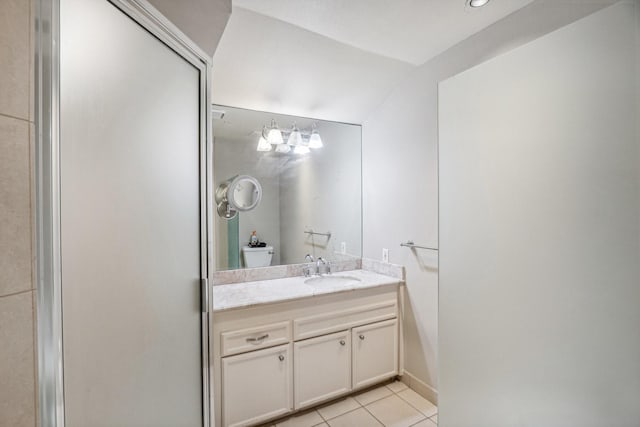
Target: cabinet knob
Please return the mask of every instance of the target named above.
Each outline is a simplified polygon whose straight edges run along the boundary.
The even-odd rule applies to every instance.
[[[361,334],[362,335],[359,335],[360,340],[364,340],[365,338],[365,336]]]
[[[344,346],[346,344],[344,340],[340,340],[340,345]]]
[[[279,355],[278,357],[280,361],[284,361],[285,357],[283,355]]]

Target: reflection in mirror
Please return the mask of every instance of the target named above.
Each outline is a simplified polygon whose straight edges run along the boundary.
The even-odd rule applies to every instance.
[[[228,199],[230,204],[238,211],[248,211],[254,209],[260,201],[262,195],[262,191],[259,183],[255,178],[248,176],[243,176],[235,179],[229,186],[229,190]]]
[[[216,269],[223,270],[303,263],[307,254],[329,260],[337,260],[361,256],[361,126],[222,106],[213,107],[225,113],[213,122],[214,144],[214,185],[220,215],[216,219]]]
[[[262,195],[262,189],[258,180],[252,176],[244,175],[240,175],[226,181],[218,185],[215,194],[218,215],[222,218],[229,220],[235,218],[238,211],[246,212],[257,207],[260,202]]]

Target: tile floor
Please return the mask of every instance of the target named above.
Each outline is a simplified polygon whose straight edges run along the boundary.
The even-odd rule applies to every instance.
[[[392,383],[368,390],[292,416],[266,425],[278,427],[382,427],[437,427],[437,407],[407,387],[404,383],[397,381]]]

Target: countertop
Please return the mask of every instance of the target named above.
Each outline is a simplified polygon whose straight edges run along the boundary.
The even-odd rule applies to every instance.
[[[265,280],[212,286],[213,306],[214,312],[269,303],[273,303],[314,296],[402,283],[401,279],[364,270],[351,270],[332,274],[328,276],[351,276],[361,280],[345,284],[325,284],[319,285],[304,282],[310,278],[297,276],[279,279]]]

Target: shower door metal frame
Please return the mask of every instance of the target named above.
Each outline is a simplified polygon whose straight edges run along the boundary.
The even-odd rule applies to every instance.
[[[61,257],[60,136],[60,0],[35,0],[35,44],[34,67],[35,127],[36,244],[37,334],[39,415],[41,427],[65,427],[64,398]],[[209,367],[209,344],[210,308],[208,278],[213,269],[212,243],[213,228],[210,214],[212,210],[212,137],[211,114],[211,69],[212,59],[149,3],[145,0],[103,0],[109,2],[198,70],[200,74],[199,110],[200,132],[199,162],[200,172],[200,202],[201,306],[202,418],[204,427],[210,427],[212,418],[211,395],[212,376]]]

